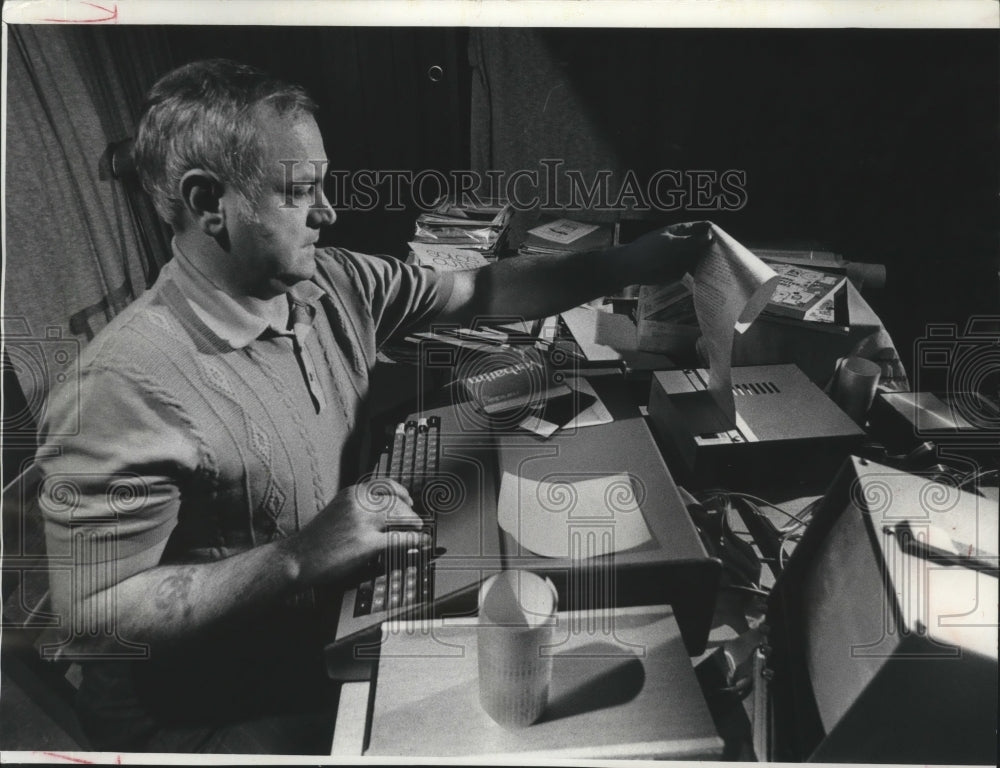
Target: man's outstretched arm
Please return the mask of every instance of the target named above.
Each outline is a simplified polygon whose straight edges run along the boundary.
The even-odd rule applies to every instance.
[[[479,269],[455,273],[455,282],[451,300],[439,320],[464,324],[475,318],[502,315],[531,319],[552,315],[603,295],[609,295],[628,285],[662,283],[678,279],[691,269],[710,243],[711,227],[709,221],[675,225],[646,235],[632,243],[598,251],[510,258]]]

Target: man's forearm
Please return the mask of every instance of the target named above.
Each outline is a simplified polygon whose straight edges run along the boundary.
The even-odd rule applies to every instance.
[[[641,280],[641,272],[620,248],[610,250],[539,256],[523,256],[501,261],[480,270],[476,277],[476,296],[488,298],[488,303],[473,304],[477,313],[489,316],[506,314],[529,318],[544,317],[583,303],[598,296],[611,294],[625,286]]]
[[[710,226],[706,221],[693,224],[682,224],[646,235],[634,242],[600,251],[519,257],[503,260],[477,270],[455,273],[452,298],[442,318],[446,322],[469,323],[478,317],[513,316],[531,319],[552,315],[600,296],[613,294],[625,286],[636,284],[655,284],[678,279],[693,266],[710,240]]]
[[[227,618],[248,614],[313,585],[341,583],[369,560],[372,554],[389,546],[401,549],[427,544],[419,532],[423,520],[412,511],[412,500],[405,488],[384,478],[360,483],[342,490],[296,534],[217,561],[194,564],[161,565],[139,573],[92,594],[78,595],[90,575],[82,565],[73,573],[54,570],[50,578],[56,611],[69,612],[72,627],[114,627],[117,639],[160,647],[197,639],[201,633]],[[66,652],[91,652],[112,648],[106,632],[92,632],[76,631]]]
[[[70,625],[85,631],[75,631],[66,650],[71,654],[85,652],[89,654],[114,648],[108,644],[116,642],[105,632],[89,633],[85,628],[112,627],[118,640],[155,646],[174,645],[183,640],[196,639],[199,634],[221,620],[280,599],[305,586],[300,583],[298,566],[287,540],[280,540],[221,560],[205,563],[157,566],[74,602],[72,606],[55,606],[73,612]],[[61,589],[55,593],[65,595],[69,590]]]

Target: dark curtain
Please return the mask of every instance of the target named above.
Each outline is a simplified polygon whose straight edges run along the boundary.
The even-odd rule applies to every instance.
[[[652,169],[681,167],[693,118],[690,110],[673,108],[693,87],[680,60],[680,51],[666,47],[653,35],[627,30],[482,29],[471,33],[469,51],[472,73],[472,166],[482,173],[491,168],[510,174],[520,171],[538,171],[538,206],[551,216],[584,212],[586,220],[607,221],[650,217],[628,194],[618,201],[628,171],[644,185]],[[604,201],[583,207],[571,196],[566,171],[578,173],[590,187],[602,173],[609,175]],[[543,163],[558,161],[554,186]],[[517,186],[514,194],[530,196],[532,183]],[[667,102],[658,97],[661,93],[672,94]],[[537,217],[523,217],[526,227]]]
[[[5,294],[5,373],[13,371],[24,394],[22,407],[15,413],[5,404],[6,445],[19,435],[29,437],[51,384],[73,376],[76,355],[100,328],[150,284],[169,253],[167,241],[147,199],[102,171],[102,157],[108,144],[131,137],[143,94],[168,59],[161,33],[154,29],[117,30],[52,25],[10,27],[7,87]]]

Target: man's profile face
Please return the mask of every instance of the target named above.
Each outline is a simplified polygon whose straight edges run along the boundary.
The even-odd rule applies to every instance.
[[[312,116],[299,114],[280,116],[269,108],[261,108],[256,116],[263,146],[263,180],[260,199],[251,203],[252,215],[248,217],[241,206],[236,190],[227,189],[222,200],[229,199],[227,225],[232,250],[245,270],[241,278],[247,292],[259,298],[270,298],[285,292],[295,283],[312,277],[315,270],[315,244],[319,237],[319,227],[333,222],[336,216],[324,197],[322,186],[327,160],[320,132]]]

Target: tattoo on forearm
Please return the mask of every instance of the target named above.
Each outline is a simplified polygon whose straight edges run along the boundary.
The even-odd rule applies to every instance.
[[[178,569],[178,572],[164,579],[157,588],[155,595],[154,602],[157,608],[170,613],[179,612],[182,617],[189,618],[193,609],[189,599],[189,595],[194,579],[195,567],[190,567]]]

